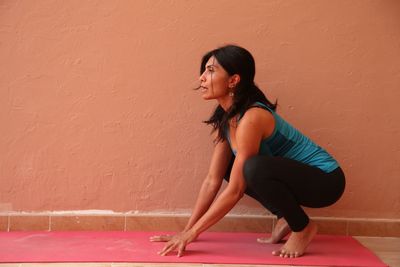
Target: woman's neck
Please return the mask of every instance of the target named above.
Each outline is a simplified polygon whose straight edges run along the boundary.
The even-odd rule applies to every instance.
[[[228,96],[226,97],[225,97],[217,99],[217,100],[219,104],[225,111],[226,113],[229,110],[233,103],[233,98],[229,96]]]

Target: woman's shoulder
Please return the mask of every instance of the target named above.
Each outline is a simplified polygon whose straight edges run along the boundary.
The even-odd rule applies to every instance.
[[[240,128],[241,124],[243,128],[252,127],[258,128],[259,129],[264,130],[267,128],[273,127],[275,123],[275,119],[272,113],[269,111],[263,108],[257,107],[259,106],[255,106],[250,108],[244,113],[244,114],[240,121],[239,126]]]
[[[265,122],[270,120],[274,120],[274,117],[271,111],[268,110],[261,106],[257,105],[254,105],[249,108],[246,111],[243,116],[241,120],[251,121],[256,122]]]
[[[264,139],[270,136],[273,132],[275,128],[275,121],[274,117],[272,113],[264,109],[258,108],[251,108],[246,111],[241,120],[237,128],[236,135],[237,140],[243,138],[248,141],[253,142],[260,142]]]

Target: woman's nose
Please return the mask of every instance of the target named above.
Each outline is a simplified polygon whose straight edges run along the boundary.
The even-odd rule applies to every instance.
[[[204,73],[200,75],[199,80],[200,82],[204,82],[205,81],[205,77]]]

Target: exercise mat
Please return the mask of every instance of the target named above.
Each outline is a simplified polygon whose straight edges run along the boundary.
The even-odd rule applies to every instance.
[[[149,263],[197,263],[220,264],[254,264],[304,266],[340,266],[363,267],[380,267],[387,266],[370,251],[353,238],[348,236],[317,235],[311,243],[302,257],[292,259],[273,256],[272,251],[280,248],[284,244],[261,244],[256,242],[257,237],[265,236],[265,234],[249,233],[205,232],[194,242],[187,246],[183,257],[177,257],[175,253],[171,253],[166,256],[161,256],[156,253],[163,248],[165,243],[155,242],[150,242],[148,237],[166,233],[154,232],[85,232],[81,231],[77,232],[0,232],[0,263],[51,262],[126,262]]]

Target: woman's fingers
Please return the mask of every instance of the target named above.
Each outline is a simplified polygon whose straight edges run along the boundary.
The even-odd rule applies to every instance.
[[[159,255],[164,256],[171,252],[176,250],[177,252],[177,256],[179,257],[183,256],[184,251],[186,246],[184,242],[180,241],[181,242],[173,242],[169,243],[159,252],[158,253]]]
[[[150,237],[150,241],[153,242],[167,242],[171,240],[173,236],[171,235],[160,235],[158,236],[154,236]]]
[[[167,244],[160,252],[158,252],[159,255],[163,256],[167,255],[170,252],[174,250],[175,250],[176,246],[177,245],[173,243],[169,243],[171,244]]]
[[[178,257],[179,257],[183,256],[185,249],[185,245],[183,244],[181,244],[178,249]]]
[[[153,242],[162,241],[168,241],[166,245],[164,247],[160,252],[158,252],[159,255],[164,256],[173,251],[177,251],[177,256],[179,257],[183,256],[187,244],[188,244],[194,240],[195,238],[193,231],[184,232],[174,235],[166,235],[154,236],[150,238],[150,241],[155,241]]]

